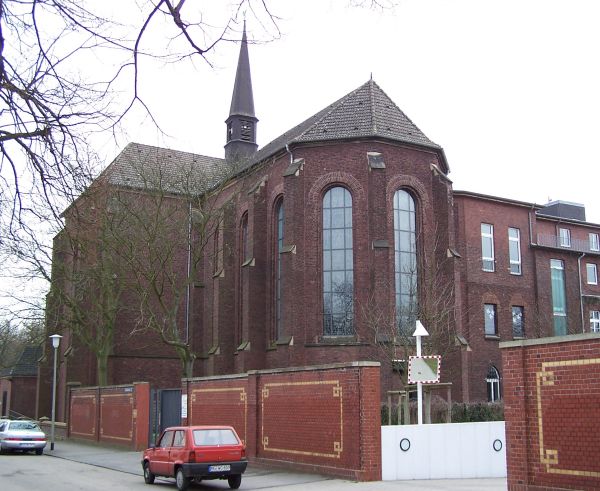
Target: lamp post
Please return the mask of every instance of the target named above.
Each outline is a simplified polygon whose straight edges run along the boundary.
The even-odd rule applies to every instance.
[[[416,337],[416,343],[417,357],[422,357],[422,342],[421,338],[424,336],[429,336],[429,334],[421,322],[418,319],[416,322],[416,328],[413,334],[414,337]],[[418,412],[418,424],[421,425],[423,424],[423,420],[422,401],[423,397],[422,392],[422,382],[418,381],[417,384]]]
[[[54,349],[54,363],[53,376],[52,399],[52,409],[51,432],[51,450],[54,450],[55,430],[55,419],[56,397],[57,366],[57,352],[62,336],[57,334],[49,336],[52,341],[52,345]]]

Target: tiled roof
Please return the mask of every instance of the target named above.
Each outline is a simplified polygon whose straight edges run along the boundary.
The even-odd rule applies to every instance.
[[[228,174],[225,159],[211,157],[136,143],[129,143],[105,171],[104,175],[111,184],[138,189],[159,189],[166,192],[179,194],[200,193],[204,192]]]
[[[292,143],[297,142],[313,142],[372,137],[378,137],[431,148],[437,150],[441,150],[440,146],[433,142],[408,118],[373,80],[369,81],[282,135],[263,147],[253,156],[248,164],[250,166],[266,158]]]
[[[37,363],[42,355],[42,350],[41,346],[26,346],[23,350],[16,364],[12,367],[4,370],[0,375],[4,377],[9,376],[37,376]]]
[[[202,193],[220,181],[250,168],[293,143],[321,142],[362,138],[380,138],[428,148],[441,152],[446,166],[442,148],[431,140],[411,121],[372,79],[264,146],[246,161],[239,164],[237,171],[233,171],[225,159],[134,143],[129,143],[104,172],[111,184],[140,189],[158,189],[179,194]]]

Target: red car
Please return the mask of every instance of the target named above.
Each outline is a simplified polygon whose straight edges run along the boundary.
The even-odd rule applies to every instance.
[[[247,460],[245,454],[245,446],[241,441],[233,428],[229,426],[186,426],[182,427],[170,427],[164,430],[156,445],[144,451],[142,462],[144,479],[147,484],[152,484],[157,476],[174,477],[179,491],[186,490],[192,480],[199,482],[203,479],[227,479],[231,489],[238,489],[241,483],[241,478],[247,467]]]

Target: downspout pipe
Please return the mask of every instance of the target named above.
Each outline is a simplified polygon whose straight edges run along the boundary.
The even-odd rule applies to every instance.
[[[191,252],[192,218],[192,203],[190,199],[189,206],[188,221],[187,260],[187,276],[186,299],[185,331],[186,344],[189,345],[189,319],[190,315],[191,279]]]
[[[289,148],[289,144],[286,144],[285,147],[286,151],[290,156],[290,164],[292,164],[294,159],[293,158],[293,154],[290,150]]]
[[[579,289],[580,311],[581,321],[581,325],[582,333],[585,332],[584,313],[583,303],[583,299],[581,271],[581,261],[586,255],[586,253],[582,253],[578,258],[578,269]]]

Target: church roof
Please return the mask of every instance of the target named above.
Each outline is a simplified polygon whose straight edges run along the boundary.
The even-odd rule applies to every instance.
[[[367,138],[379,138],[429,148],[440,153],[446,170],[447,166],[442,148],[427,137],[372,79],[269,143],[241,163],[229,163],[224,159],[136,143],[129,143],[104,172],[111,184],[138,189],[157,189],[176,194],[200,194],[215,186],[219,182],[250,168],[294,143],[321,142]],[[235,172],[231,165],[239,165]]]
[[[248,167],[270,156],[288,145],[295,143],[314,142],[363,138],[379,138],[431,148],[437,151],[442,151],[441,147],[429,139],[372,79],[285,133],[260,149],[250,160]]]
[[[105,171],[104,175],[110,184],[137,189],[153,189],[176,194],[201,193],[213,186],[222,178],[228,176],[225,160],[221,158],[210,157],[191,153],[136,143],[129,143]]]
[[[37,376],[37,363],[42,354],[42,348],[39,346],[25,346],[18,360],[14,366],[3,370],[0,374],[3,377],[26,376]]]

